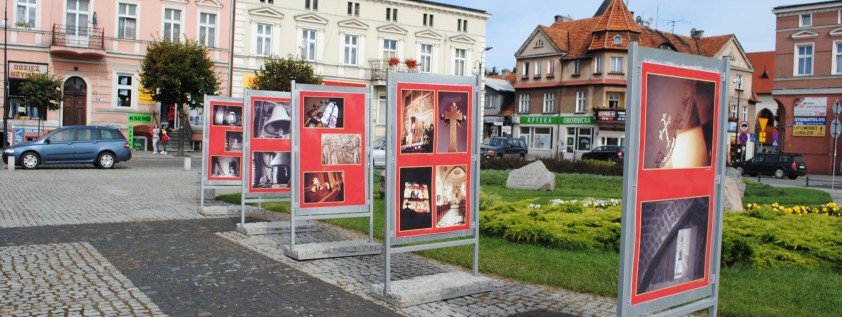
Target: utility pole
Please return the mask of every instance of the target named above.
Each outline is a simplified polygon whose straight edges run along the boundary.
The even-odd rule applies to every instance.
[[[3,25],[4,33],[4,64],[3,68],[4,72],[4,92],[3,97],[4,101],[3,122],[3,134],[2,147],[5,149],[8,145],[9,134],[8,127],[9,102],[8,101],[9,80],[8,73],[8,53],[7,49],[8,43],[8,20],[7,16],[8,6],[8,0],[5,0]]]

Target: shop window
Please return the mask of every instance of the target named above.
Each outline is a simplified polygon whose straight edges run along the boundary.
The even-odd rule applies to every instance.
[[[136,87],[134,79],[132,74],[118,73],[116,77],[116,108],[131,108],[135,106],[136,102]]]
[[[590,151],[592,148],[593,128],[575,127],[571,127],[567,129],[567,140],[568,146],[572,147],[577,151]]]

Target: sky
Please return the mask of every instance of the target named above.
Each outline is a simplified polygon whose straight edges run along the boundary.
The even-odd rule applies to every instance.
[[[824,0],[712,0],[700,1],[678,0],[626,0],[627,4],[635,16],[641,16],[645,20],[652,17],[652,27],[662,31],[673,31],[673,24],[669,21],[675,21],[673,33],[689,36],[691,29],[704,30],[706,36],[734,34],[746,52],[774,51],[775,17],[771,10],[778,6],[818,2]],[[550,26],[553,22],[555,15],[568,15],[575,19],[591,18],[603,1],[599,0],[432,0],[438,2],[445,3],[483,10],[491,14],[487,24],[486,36],[487,46],[493,47],[486,55],[485,64],[489,70],[494,65],[498,70],[515,67],[514,54],[538,25]]]

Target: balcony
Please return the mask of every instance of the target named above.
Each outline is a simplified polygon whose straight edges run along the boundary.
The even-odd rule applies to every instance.
[[[77,58],[86,58],[97,59],[105,57],[104,40],[104,28],[74,26],[55,24],[52,30],[52,39],[50,49],[51,54],[60,55],[66,55]]]
[[[391,70],[401,72],[407,72],[414,73],[418,72],[418,66],[413,68],[409,68],[405,63],[401,62],[391,66],[388,59],[375,59],[369,61],[371,69],[371,78],[372,82],[376,85],[385,85],[388,70]]]

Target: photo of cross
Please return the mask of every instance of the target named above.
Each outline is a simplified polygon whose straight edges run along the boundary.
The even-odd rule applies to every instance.
[[[450,140],[449,145],[448,152],[457,152],[457,126],[461,126],[461,122],[467,119],[465,115],[458,109],[454,101],[448,110],[448,111],[440,114],[440,119],[450,126]]]

